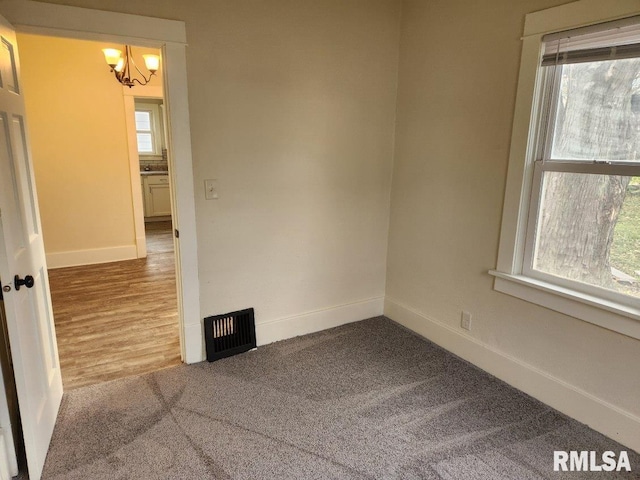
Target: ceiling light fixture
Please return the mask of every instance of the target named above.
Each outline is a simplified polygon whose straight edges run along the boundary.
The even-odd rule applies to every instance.
[[[150,73],[149,78],[146,77],[134,62],[130,46],[126,45],[124,58],[121,50],[110,48],[106,48],[102,50],[105,56],[105,60],[110,67],[116,78],[120,83],[130,88],[134,86],[136,81],[141,86],[146,85],[159,68],[160,60],[160,56],[149,54],[142,55],[146,66]],[[138,74],[142,79],[137,78]]]

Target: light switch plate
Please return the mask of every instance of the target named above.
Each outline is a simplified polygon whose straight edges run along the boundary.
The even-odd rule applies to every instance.
[[[217,180],[215,179],[207,179],[209,180],[205,180],[205,199],[209,200],[214,199],[218,199],[218,191]]]

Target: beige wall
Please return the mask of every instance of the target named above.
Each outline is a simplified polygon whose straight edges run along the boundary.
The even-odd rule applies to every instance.
[[[194,164],[202,306],[202,314],[223,313],[237,308],[256,307],[257,322],[273,321],[374,298],[383,298],[384,287],[399,25],[399,7],[391,0],[268,1],[201,2],[198,10],[189,11],[187,23],[190,110]],[[203,179],[218,178],[220,200],[205,201]]]
[[[174,2],[79,0],[60,3],[185,21],[188,40],[187,69],[197,215],[202,316],[255,306],[258,324],[282,320],[289,333],[296,324],[313,320],[297,316],[323,310],[326,320],[339,317],[331,309],[362,302],[368,306],[363,311],[381,314],[385,283],[389,198],[392,164],[400,5],[394,0],[261,0]],[[204,200],[204,179],[218,179],[219,200]]]
[[[101,262],[105,254],[112,260],[136,257],[130,169],[122,86],[111,75],[100,50],[110,45],[93,42],[55,38],[18,33],[18,40],[30,137],[46,251],[50,265],[63,266],[77,257],[83,263]]]
[[[404,2],[399,77],[395,159],[394,164],[386,293],[398,320],[409,319],[416,312],[423,318],[413,322],[424,331],[440,332],[453,338],[460,329],[461,310],[473,313],[471,334],[450,341],[463,354],[479,345],[544,376],[549,375],[595,398],[604,406],[607,402],[635,416],[635,423],[640,415],[640,341],[493,291],[493,278],[486,272],[496,266],[502,207],[519,64],[524,14],[566,2],[549,0],[468,2],[445,0]],[[544,397],[544,391],[534,389],[536,396]]]

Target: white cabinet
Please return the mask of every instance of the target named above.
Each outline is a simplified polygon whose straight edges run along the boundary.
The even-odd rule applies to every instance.
[[[143,177],[143,184],[145,213],[145,217],[167,216],[171,215],[171,207],[169,181],[168,175],[147,175]]]

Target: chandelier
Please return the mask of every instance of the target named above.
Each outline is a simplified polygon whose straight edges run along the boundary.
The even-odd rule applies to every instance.
[[[130,46],[126,44],[124,58],[121,50],[110,48],[106,48],[102,50],[105,56],[105,60],[110,67],[116,78],[120,83],[130,88],[134,86],[136,82],[142,86],[146,85],[159,68],[160,58],[158,55],[148,54],[142,55],[147,69],[150,73],[148,79],[142,72],[135,63],[133,59]]]

